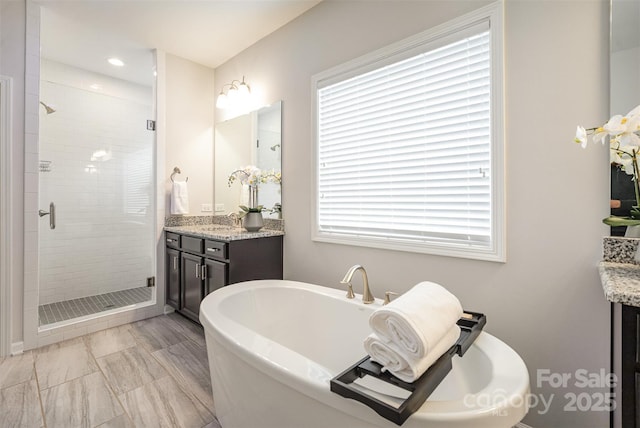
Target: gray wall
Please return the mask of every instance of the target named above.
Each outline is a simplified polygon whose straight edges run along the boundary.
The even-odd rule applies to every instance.
[[[601,222],[608,212],[608,148],[597,145],[584,150],[572,142],[576,125],[595,126],[608,118],[608,4],[604,1],[507,1],[505,7],[505,67],[507,171],[507,264],[495,263],[311,242],[310,206],[312,197],[310,167],[312,150],[310,109],[311,75],[427,29],[487,3],[479,1],[422,1],[325,1],[215,70],[217,84],[244,76],[252,87],[259,87],[265,102],[283,99],[283,205],[286,224],[285,251],[285,278],[339,287],[338,282],[349,266],[358,262],[367,268],[375,296],[381,297],[386,289],[403,292],[421,280],[433,280],[447,287],[460,298],[465,308],[485,312],[488,316],[487,330],[509,344],[523,357],[530,371],[532,392],[552,401],[551,409],[544,415],[542,406],[532,409],[524,422],[537,428],[603,427],[608,425],[608,413],[595,411],[565,412],[567,389],[536,385],[537,369],[573,374],[580,368],[594,373],[601,369],[609,371],[609,305],[604,299],[596,267],[601,255],[601,238],[609,231]],[[599,393],[603,390],[572,388],[576,392]]]

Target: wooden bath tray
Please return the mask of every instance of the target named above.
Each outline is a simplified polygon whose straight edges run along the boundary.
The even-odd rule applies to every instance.
[[[465,316],[456,322],[462,331],[457,342],[434,363],[422,376],[412,383],[405,382],[387,372],[382,372],[382,366],[372,360],[367,356],[334,378],[330,382],[330,390],[346,398],[350,398],[365,404],[386,419],[398,425],[402,425],[410,415],[417,411],[446,376],[452,368],[452,357],[456,354],[462,357],[478,336],[486,323],[486,318],[485,314],[465,311]],[[367,388],[366,384],[358,384],[358,381],[370,375],[378,384],[387,385],[396,391],[391,392],[392,397]],[[404,394],[396,394],[397,390]]]

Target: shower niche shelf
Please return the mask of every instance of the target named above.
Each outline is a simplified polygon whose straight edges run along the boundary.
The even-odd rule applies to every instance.
[[[398,425],[402,425],[410,415],[417,411],[452,369],[452,359],[454,355],[463,356],[481,332],[486,323],[486,316],[480,313],[465,311],[465,316],[459,319],[457,323],[461,330],[460,336],[457,342],[434,363],[422,376],[412,383],[405,382],[387,372],[383,372],[381,365],[373,361],[367,356],[334,378],[330,382],[330,390],[343,397],[353,399],[364,404],[386,419]],[[382,392],[376,396],[376,390],[369,394],[364,391],[368,388],[353,383],[366,376],[370,376],[376,380],[407,392],[408,396],[402,401],[394,404],[386,400]]]

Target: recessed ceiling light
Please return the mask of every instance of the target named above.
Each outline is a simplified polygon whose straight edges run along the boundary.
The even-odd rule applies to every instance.
[[[112,57],[114,58],[109,58],[107,61],[112,65],[120,67],[124,66],[124,62],[118,58]]]

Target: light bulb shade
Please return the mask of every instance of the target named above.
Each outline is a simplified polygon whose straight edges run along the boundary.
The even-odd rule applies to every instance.
[[[238,97],[238,89],[234,86],[230,88],[227,93],[227,96],[229,103],[233,103]]]
[[[242,82],[238,87],[238,91],[240,96],[244,98],[245,98],[250,95],[250,89],[248,85],[246,83]]]
[[[227,107],[228,103],[228,97],[222,92],[221,92],[218,97],[216,103],[216,107],[220,109],[224,109]]]

